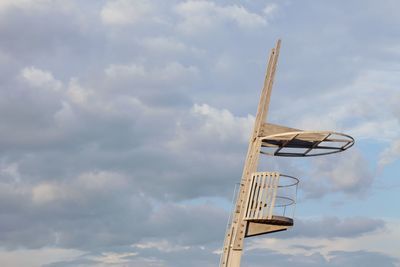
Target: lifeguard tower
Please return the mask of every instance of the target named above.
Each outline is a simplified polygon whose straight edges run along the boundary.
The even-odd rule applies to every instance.
[[[294,225],[294,208],[296,204],[297,187],[300,180],[296,177],[275,172],[258,171],[258,166],[260,154],[272,156],[297,157],[305,157],[330,154],[344,151],[354,145],[354,140],[351,136],[331,131],[306,131],[268,123],[266,121],[274,78],[276,70],[281,41],[277,40],[276,47],[271,50],[264,84],[260,98],[253,131],[250,137],[248,150],[238,191],[235,195],[235,205],[228,223],[219,267],[239,267],[245,238],[280,231],[286,230]]]

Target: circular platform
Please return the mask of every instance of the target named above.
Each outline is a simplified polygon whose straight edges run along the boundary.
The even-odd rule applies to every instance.
[[[247,221],[256,223],[273,225],[284,226],[293,226],[293,219],[288,217],[280,216],[273,215],[271,219],[248,219]]]
[[[336,153],[344,151],[353,146],[354,140],[351,136],[341,133],[326,131],[294,131],[292,132],[288,132],[270,135],[262,138],[261,152],[259,153],[276,156],[297,157],[302,157],[324,155]]]

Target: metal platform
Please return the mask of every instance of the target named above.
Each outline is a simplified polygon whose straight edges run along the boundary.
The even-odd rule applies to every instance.
[[[276,156],[295,157],[302,157],[324,155],[336,153],[344,151],[353,146],[354,140],[351,136],[341,133],[326,131],[290,131],[292,132],[287,132],[269,135],[261,138],[261,153],[264,154]]]
[[[288,217],[273,215],[271,219],[250,219],[246,221],[251,222],[252,222],[256,223],[274,225],[283,226],[293,226],[293,219]]]
[[[265,234],[277,232],[284,231],[288,229],[294,225],[294,223],[293,219],[288,217],[282,216],[273,215],[270,219],[262,218],[264,219],[256,219],[244,220],[248,223],[247,224],[245,235],[246,239],[248,237],[252,237]]]

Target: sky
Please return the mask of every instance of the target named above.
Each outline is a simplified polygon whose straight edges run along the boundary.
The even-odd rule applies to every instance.
[[[146,0],[0,0],[0,263],[6,267],[129,266],[142,267],[217,266],[235,185],[240,179],[249,138],[266,69],[268,54],[278,38],[283,40],[268,118],[269,122],[305,130],[331,130],[352,135],[357,143],[347,151],[330,156],[307,158],[277,158],[261,156],[260,171],[276,171],[298,177],[300,181],[294,228],[288,231],[246,239],[242,266],[309,267],[365,266],[400,267],[400,179],[400,31],[399,2],[394,0],[304,1]]]

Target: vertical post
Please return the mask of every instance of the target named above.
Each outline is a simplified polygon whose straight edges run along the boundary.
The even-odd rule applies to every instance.
[[[224,242],[224,246],[222,254],[221,267],[239,267],[243,248],[245,233],[247,229],[247,223],[244,219],[246,207],[245,208],[246,203],[245,198],[248,194],[252,177],[252,173],[256,172],[258,164],[261,146],[261,140],[259,136],[263,123],[266,121],[274,78],[278,59],[281,41],[278,40],[275,48],[272,49],[269,58],[267,70],[263,88],[260,98],[252,136],[250,137],[248,150],[245,162],[241,181],[239,194],[234,211],[232,223]]]

